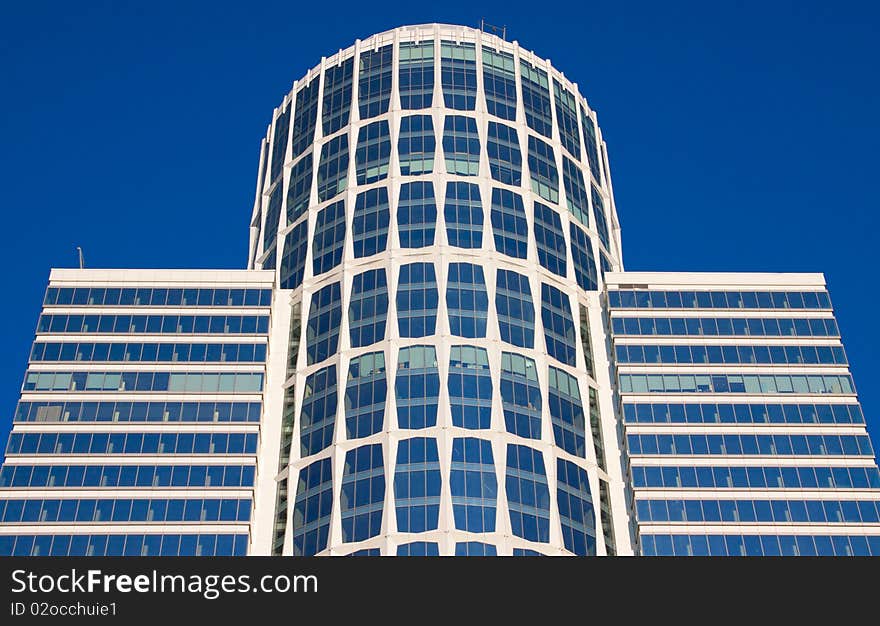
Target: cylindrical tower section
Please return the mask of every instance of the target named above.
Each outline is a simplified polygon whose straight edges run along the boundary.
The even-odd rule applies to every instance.
[[[276,270],[277,284],[291,306],[291,326],[283,420],[273,552],[278,554],[605,555],[629,552],[625,520],[622,479],[598,289],[605,271],[622,270],[619,235],[605,149],[595,116],[574,84],[541,58],[513,43],[471,28],[433,24],[399,28],[373,36],[327,58],[296,83],[275,114],[263,145],[251,231],[249,267]]]

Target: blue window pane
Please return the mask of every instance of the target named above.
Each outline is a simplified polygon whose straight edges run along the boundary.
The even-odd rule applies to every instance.
[[[475,176],[479,174],[480,149],[480,142],[475,118],[464,116],[453,115],[446,117],[444,122],[443,145],[446,173],[466,176]]]
[[[292,133],[292,158],[296,159],[301,154],[314,142],[314,132],[316,127],[319,86],[320,81],[316,78],[311,81],[308,85],[300,89],[296,96],[296,103]]]
[[[528,126],[532,129],[548,138],[552,136],[552,121],[551,104],[549,92],[549,84],[546,72],[529,64],[525,60],[520,60],[521,83],[525,115]]]
[[[439,556],[439,544],[435,542],[411,542],[406,544],[402,544],[397,547],[396,556],[409,556],[413,557],[418,556]]]
[[[441,41],[441,81],[445,107],[460,110],[475,110],[477,88],[476,65],[476,54],[474,44],[465,42],[460,44],[448,41]]]
[[[497,556],[497,549],[495,545],[479,542],[457,542],[455,548],[455,556]]]
[[[549,515],[550,499],[542,453],[527,446],[508,444],[507,450],[506,491],[513,535],[532,541],[545,543],[549,542]]]
[[[334,67],[328,67],[325,72],[324,79],[323,107],[322,112],[322,125],[324,136],[330,135],[349,123],[352,90],[353,58],[349,58]]]
[[[357,184],[363,185],[387,178],[391,151],[391,143],[388,122],[387,120],[382,120],[366,125],[360,129],[358,135],[358,142],[355,157]]]
[[[520,195],[505,189],[493,188],[491,202],[491,220],[494,234],[495,246],[498,251],[511,257],[523,259],[527,258],[528,240],[528,227],[522,200]]]
[[[337,378],[336,365],[331,365],[315,372],[307,377],[300,419],[301,455],[306,456],[317,453],[329,446],[332,442],[337,406]]]
[[[293,551],[295,556],[311,556],[327,548],[328,539],[333,500],[331,458],[325,458],[311,464],[299,471],[292,519],[293,525]]]
[[[559,290],[547,284],[542,284],[542,316],[547,350],[548,354],[561,362],[572,366],[576,366],[576,341],[574,325],[568,296]]]
[[[337,282],[324,287],[313,295],[308,319],[307,332],[307,348],[308,364],[318,363],[325,360],[337,352],[342,312],[341,301],[341,285]]]
[[[526,549],[522,548],[514,548],[513,551],[512,556],[517,557],[536,557],[544,556],[543,554],[535,550]]]
[[[471,249],[482,247],[483,215],[479,186],[475,184],[457,181],[447,182],[444,212],[448,243],[452,246]]]
[[[580,160],[581,156],[580,149],[580,137],[578,129],[577,112],[577,106],[574,95],[564,88],[555,78],[553,82],[558,126],[562,144],[575,159]]]
[[[502,341],[521,347],[534,348],[534,328],[535,314],[528,277],[509,270],[498,269],[496,276],[496,312],[498,317],[500,334]]]
[[[432,438],[413,438],[400,441],[398,445],[394,484],[397,526],[399,532],[423,532],[438,529],[441,486],[441,477],[437,441]]]
[[[399,47],[399,88],[402,109],[421,109],[431,107],[434,85],[434,41],[428,41],[420,43],[400,42]]]
[[[488,354],[485,348],[469,346],[452,346],[451,351],[448,384],[453,425],[471,429],[489,429],[491,424],[492,383],[489,369]]]
[[[452,335],[470,338],[486,337],[486,332],[488,309],[488,300],[482,266],[466,263],[450,263],[448,269],[446,300],[450,326],[450,331]]]
[[[291,170],[286,199],[287,224],[293,224],[304,214],[310,203],[312,184],[313,159],[311,151],[293,165]]]
[[[436,146],[432,117],[428,115],[413,115],[401,118],[400,129],[398,140],[398,153],[401,175],[405,176],[425,174],[433,172]]]
[[[374,50],[366,50],[360,53],[358,97],[360,118],[365,119],[377,116],[387,112],[389,107],[391,93],[393,62],[392,56],[393,46],[389,44]]]
[[[567,205],[570,212],[584,227],[589,227],[589,199],[584,182],[583,175],[579,165],[567,157],[563,155],[563,182],[566,194]]]
[[[385,338],[386,321],[388,308],[388,296],[385,269],[376,269],[364,272],[355,276],[352,282],[352,290],[349,311],[349,326],[351,347],[356,348],[371,345]]]
[[[482,48],[483,68],[483,82],[486,99],[487,113],[506,120],[515,120],[517,100],[514,56],[510,53],[494,51],[488,48],[484,44]]]
[[[435,348],[431,346],[414,346],[399,349],[398,364],[395,379],[395,394],[397,407],[398,427],[404,429],[421,429],[436,425],[440,385],[439,373]]]
[[[438,294],[434,265],[430,263],[414,263],[401,266],[396,301],[399,333],[401,337],[422,337],[434,334],[436,325]]]
[[[343,542],[361,541],[379,535],[381,529],[385,491],[384,463],[381,444],[372,444],[349,450],[346,454],[340,499]]]
[[[359,193],[356,200],[352,226],[354,257],[359,258],[371,256],[386,251],[390,218],[388,192],[386,187],[379,187]]]
[[[548,206],[536,201],[534,205],[534,231],[537,247],[539,262],[543,267],[560,276],[565,277],[567,272],[567,251],[560,216]]]
[[[579,288],[586,290],[596,290],[598,286],[598,277],[592,244],[588,235],[571,221],[570,226],[571,250],[575,275]]]
[[[270,181],[275,182],[281,173],[287,149],[290,119],[291,107],[287,105],[275,121],[273,140],[272,157],[270,175]]]
[[[433,183],[428,180],[401,184],[397,215],[398,229],[400,237],[400,244],[402,248],[418,248],[434,245],[437,212],[434,194]]]
[[[313,261],[313,272],[316,276],[332,269],[341,263],[344,247],[346,227],[345,201],[341,200],[326,207],[318,213],[312,247]]]
[[[490,173],[493,179],[504,184],[519,186],[522,180],[521,171],[522,157],[516,129],[500,123],[490,121],[488,127],[487,153],[489,162]]]
[[[558,194],[559,190],[558,176],[553,147],[549,144],[529,134],[528,141],[528,161],[531,185],[532,191],[549,202],[556,204],[559,200]]]
[[[581,119],[584,138],[584,144],[586,149],[589,168],[593,178],[598,182],[602,182],[599,163],[598,142],[595,126],[592,119],[587,113],[585,109],[581,106]]]
[[[457,438],[453,440],[450,488],[452,499],[455,529],[472,532],[494,532],[496,524],[497,483],[491,445],[489,441],[475,438]]]
[[[263,247],[264,251],[274,250],[280,224],[283,195],[282,196],[283,186],[280,179],[270,193],[263,231]],[[274,269],[274,255],[272,255],[272,263],[269,262],[269,258],[263,261],[263,269]],[[132,301],[126,304],[133,304]]]
[[[592,184],[591,189],[591,197],[593,209],[593,214],[596,222],[596,226],[600,240],[605,249],[610,251],[611,249],[605,211],[604,202],[601,195],[596,187]]]
[[[347,188],[347,180],[349,159],[348,138],[347,134],[342,134],[327,141],[321,148],[321,158],[317,174],[317,184],[318,202],[322,202],[333,198]]]
[[[372,352],[353,358],[350,363],[345,395],[345,410],[347,435],[349,439],[369,436],[381,431],[383,427],[387,389],[384,352]]]
[[[550,366],[549,371],[549,407],[556,445],[574,455],[585,459],[585,417],[577,380],[575,377],[560,369]]]
[[[568,461],[557,459],[557,494],[564,544],[566,549],[580,556],[592,556],[596,555],[595,526],[595,517],[587,473],[585,469]]]
[[[506,430],[521,437],[532,439],[541,439],[541,424],[542,406],[541,391],[538,383],[536,366],[533,359],[518,354],[503,352],[502,357],[500,382],[502,403]]]

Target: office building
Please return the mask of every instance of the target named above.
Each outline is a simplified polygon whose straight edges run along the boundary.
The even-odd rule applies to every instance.
[[[877,469],[822,276],[782,274],[661,274],[625,272],[606,147],[595,115],[576,84],[535,53],[479,29],[435,24],[408,26],[371,36],[327,58],[299,79],[274,113],[261,147],[246,271],[53,270],[0,479],[0,553],[371,555],[880,554]]]

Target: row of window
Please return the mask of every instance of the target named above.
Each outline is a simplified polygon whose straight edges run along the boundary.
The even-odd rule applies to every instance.
[[[49,287],[44,298],[43,306],[60,306],[64,305],[79,306],[231,306],[239,307],[267,306],[271,304],[272,289],[200,288],[163,288],[157,287],[135,288],[71,287]]]
[[[775,394],[779,393],[808,394],[854,394],[855,390],[851,376],[846,375],[685,375],[665,374],[661,375],[619,374],[621,393],[723,393]]]
[[[258,439],[257,433],[183,433],[177,432],[155,433],[117,432],[108,433],[70,432],[61,433],[13,432],[8,439],[7,455],[117,454],[256,454]]]
[[[393,484],[398,532],[418,533],[438,529],[442,480],[436,439],[432,438],[414,438],[400,441]],[[451,491],[455,528],[473,533],[494,532],[496,527],[497,489],[491,445],[486,439],[456,438],[453,442],[449,487]],[[340,504],[343,542],[361,541],[378,535],[381,528],[385,490],[385,480],[381,444],[360,447],[347,452],[342,481]],[[505,485],[513,534],[530,541],[549,542],[550,497],[542,453],[529,447],[510,444],[507,448],[507,472]],[[311,463],[300,472],[294,509],[294,555],[311,555],[326,549],[332,508],[332,475],[329,458]],[[573,463],[557,459],[557,498],[565,547],[576,554],[595,554],[594,513],[586,471]]]
[[[873,456],[873,451],[869,437],[865,435],[832,435],[768,434],[764,435],[744,434],[694,434],[690,435],[644,434],[626,435],[629,455],[710,455],[745,456],[764,455],[776,456],[785,455],[812,456]]]
[[[478,176],[480,167],[481,143],[475,118],[449,114],[445,117],[442,143],[445,169],[448,174],[463,176]],[[382,120],[362,127],[359,131],[355,156],[356,184],[364,185],[386,179],[389,174],[392,148],[388,121]],[[431,117],[414,116],[402,119],[399,143],[401,175],[421,175],[433,172],[435,141]],[[522,180],[522,155],[516,128],[489,122],[486,148],[490,177],[502,183],[519,187]],[[603,201],[599,189],[591,182],[591,192],[588,196],[581,167],[563,154],[563,178],[568,208],[580,223],[589,227],[589,211],[591,203],[597,230],[604,245],[609,247],[608,230]],[[317,194],[319,203],[333,199],[348,187],[349,149],[348,134],[332,137],[322,145],[317,173]],[[553,146],[529,134],[527,145],[530,187],[533,192],[548,202],[559,204],[559,176]],[[303,204],[311,195],[311,172],[313,160],[310,153],[294,164],[288,189],[288,225],[304,212]],[[275,228],[276,215],[280,217],[280,183],[270,195],[266,229]]]
[[[0,470],[0,487],[59,488],[63,487],[114,488],[146,487],[150,488],[179,487],[253,487],[255,472],[254,465],[40,465],[17,465],[5,464]]]
[[[439,544],[435,542],[412,542],[399,545],[396,550],[396,556],[439,556]],[[497,556],[497,549],[495,545],[479,542],[456,542],[454,556]]]
[[[717,424],[715,423],[761,424],[865,424],[864,416],[859,404],[727,404],[705,403],[682,404],[652,403],[637,404],[623,403],[624,422],[630,423]]]
[[[97,402],[23,402],[18,403],[14,419],[15,422],[192,422],[215,423],[238,422],[259,423],[263,404],[259,402]]]
[[[265,362],[267,351],[267,344],[199,343],[97,343],[86,342],[78,343],[34,342],[29,361],[36,362],[83,361],[88,362],[171,362],[193,363],[214,362],[235,362],[260,363]]]
[[[609,305],[613,308],[660,309],[791,309],[804,310],[831,309],[830,297],[826,291],[674,291],[638,290],[609,290],[608,295]]]
[[[421,248],[435,245],[438,209],[431,180],[401,184],[396,216],[400,248]],[[460,181],[448,181],[443,209],[448,243],[455,247],[478,249],[483,245],[484,210],[479,185]],[[522,196],[510,190],[493,188],[488,202],[495,250],[519,260],[528,257],[529,227]],[[353,251],[356,259],[386,251],[391,215],[387,188],[379,187],[358,193],[352,218]],[[319,211],[312,246],[313,275],[318,275],[336,268],[342,261],[347,228],[345,200],[340,200]],[[556,211],[536,201],[534,205],[533,232],[537,246],[539,265],[563,278],[567,275],[567,250],[560,216]],[[308,254],[308,224],[304,219],[286,235],[281,268],[281,288],[295,290],[302,282]],[[586,233],[572,220],[570,227],[573,266],[579,285],[584,289],[596,289],[596,267],[592,244]]]
[[[870,489],[880,488],[880,470],[875,466],[836,467],[786,466],[633,466],[631,470],[633,485],[637,488],[693,488],[806,489]]]
[[[456,111],[476,111],[477,89],[477,49],[473,43],[440,41],[440,69],[443,106]],[[434,85],[434,41],[400,44],[397,79],[401,108],[407,111],[433,107]],[[358,65],[358,109],[360,120],[370,119],[389,112],[393,73],[392,48],[388,45],[373,51],[368,50],[361,53]],[[553,91],[562,142],[569,154],[581,161],[581,133],[577,125],[580,118],[589,167],[595,179],[600,180],[599,157],[595,127],[584,106],[578,106],[574,95],[553,78]],[[516,121],[517,98],[516,63],[512,54],[481,47],[483,63],[483,83],[487,113],[501,119]],[[333,134],[351,122],[350,112],[355,59],[349,58],[325,70],[322,115],[322,129],[325,136]],[[524,109],[527,125],[541,135],[551,139],[553,123],[548,75],[546,71],[520,59],[520,68]],[[314,139],[318,101],[318,79],[314,79],[296,94],[296,112],[293,119],[293,137],[292,158],[296,159]],[[291,109],[283,109],[275,123],[270,183],[278,179],[286,152]]]
[[[27,371],[23,391],[30,391],[99,392],[103,391],[120,392],[142,392],[159,391],[175,393],[258,393],[262,391],[263,383],[263,373],[137,372],[63,372]]]
[[[729,535],[715,534],[673,535],[667,534],[647,535],[643,534],[640,538],[640,554],[647,556],[880,556],[880,535]]]
[[[0,535],[0,556],[245,556],[247,552],[248,534],[206,534],[109,534],[77,535],[63,534],[41,535]]]
[[[119,522],[147,522],[160,523],[183,522],[249,522],[251,514],[251,499],[168,499],[164,498],[140,499],[119,498],[115,499],[18,499],[0,500],[0,523],[64,523],[75,522],[96,523]]]
[[[269,327],[269,317],[252,315],[136,315],[104,314],[100,315],[66,314],[41,314],[36,333],[95,333],[108,334],[115,333],[138,334],[267,334]]]
[[[670,522],[687,522],[778,523],[880,523],[879,502],[868,500],[737,500],[664,500],[636,500],[636,517],[639,522],[665,523]]]
[[[772,345],[768,346],[750,345],[626,345],[616,344],[615,349],[615,358],[619,364],[714,364],[791,365],[795,364],[808,365],[846,365],[847,361],[843,346],[835,346]]]
[[[441,384],[435,349],[432,345],[400,348],[398,366],[393,385],[397,410],[397,428],[421,429],[436,426]],[[472,346],[452,346],[447,386],[453,426],[471,429],[490,429],[493,393],[487,350]],[[385,405],[389,386],[386,375],[384,353],[368,353],[351,361],[344,396],[345,427],[347,439],[367,437],[382,431],[385,426]],[[540,439],[542,427],[542,397],[535,360],[505,351],[501,360],[500,394],[506,430],[523,438]],[[338,400],[336,364],[317,370],[307,377],[300,416],[301,454],[307,456],[318,453],[333,442]],[[585,457],[585,416],[577,379],[565,371],[549,366],[548,410],[556,445],[576,456]],[[593,393],[590,393],[590,411],[598,411]]]
[[[439,307],[439,298],[434,263],[412,263],[401,266],[396,299],[399,337],[418,338],[435,334]],[[468,338],[486,338],[489,299],[482,266],[466,263],[450,263],[445,304],[452,335]],[[349,330],[352,347],[362,347],[385,339],[388,304],[385,270],[371,270],[355,277],[349,309]],[[513,271],[498,269],[495,302],[500,334],[503,341],[525,348],[534,348],[534,324],[535,312],[528,278]],[[333,283],[322,288],[313,296],[306,331],[308,364],[320,363],[338,352],[342,312],[341,283]],[[541,312],[548,355],[570,366],[576,365],[577,343],[569,296],[557,288],[541,283]]]
[[[497,556],[497,549],[496,545],[480,542],[455,542],[454,556]],[[435,542],[411,542],[406,544],[402,544],[397,547],[396,556],[439,556],[439,544]],[[538,551],[522,548],[514,548],[512,553],[513,557],[537,556],[545,556]],[[345,556],[381,556],[379,548],[359,550]]]
[[[615,335],[704,336],[769,336],[814,337],[840,337],[839,328],[834,318],[708,318],[686,317],[673,318],[667,317],[613,317],[612,322],[612,330]]]

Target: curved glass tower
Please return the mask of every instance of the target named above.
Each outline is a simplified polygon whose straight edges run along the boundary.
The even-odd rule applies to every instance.
[[[435,24],[403,27],[375,35],[327,58],[298,80],[275,113],[263,145],[251,231],[249,268],[272,269],[291,311],[273,551],[286,554],[613,554],[615,535],[607,501],[611,488],[623,492],[616,444],[604,446],[601,414],[613,415],[612,406],[601,407],[599,388],[610,386],[598,291],[606,271],[621,271],[619,232],[605,151],[594,113],[576,86],[547,61],[513,43],[475,29]]]

